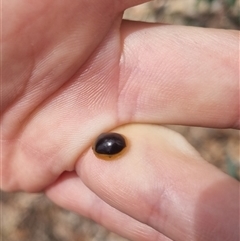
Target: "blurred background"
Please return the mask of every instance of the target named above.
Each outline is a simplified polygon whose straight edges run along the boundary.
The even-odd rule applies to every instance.
[[[1,228],[0,232],[1,241],[103,241],[128,241],[112,233],[90,220],[68,211],[62,209],[55,205],[41,194],[11,193],[1,192],[0,202],[1,208]],[[179,25],[187,25],[204,27],[209,28],[239,29],[239,1],[235,0],[157,0],[126,10],[124,14],[125,19],[139,20],[150,22],[161,22]],[[239,180],[240,176],[239,151],[240,146],[239,139],[239,131],[235,130],[223,130],[203,128],[176,126],[169,127],[179,132],[186,137],[189,142],[200,152],[204,159],[208,161],[233,177]]]

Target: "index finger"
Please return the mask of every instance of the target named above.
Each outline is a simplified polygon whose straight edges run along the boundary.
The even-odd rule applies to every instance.
[[[222,128],[239,128],[239,33],[235,31],[220,30],[163,25],[151,25],[144,23],[126,22],[122,24],[123,52],[121,62],[121,70],[119,102],[119,116],[126,122],[140,122],[191,125]]]
[[[206,162],[199,155],[186,141],[182,136],[168,129],[154,125],[131,124],[119,128],[115,131],[128,137],[128,151],[123,154],[117,160],[113,157],[112,161],[104,161],[97,159],[90,148],[86,152],[76,163],[76,172],[84,184],[106,203],[125,214],[146,225],[151,227],[172,240],[180,241],[191,240],[225,240],[237,240],[238,235],[239,217],[239,182],[228,176]]]

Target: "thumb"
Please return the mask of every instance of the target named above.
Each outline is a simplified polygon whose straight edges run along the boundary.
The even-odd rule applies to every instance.
[[[141,222],[153,228],[174,240],[236,240],[238,227],[238,201],[239,183],[203,160],[199,155],[186,141],[182,136],[168,129],[159,126],[149,125],[132,124],[124,126],[113,131],[125,135],[128,140],[128,148],[126,152],[116,160],[110,161],[105,161],[97,158],[91,150],[87,151],[85,155],[76,163],[76,172],[84,183],[102,199],[115,208]]]

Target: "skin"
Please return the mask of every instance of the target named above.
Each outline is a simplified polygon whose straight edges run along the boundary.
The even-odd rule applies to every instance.
[[[3,0],[1,7],[2,16],[1,73],[1,189],[8,191],[45,192],[48,197],[60,206],[90,218],[111,230],[129,239],[138,241],[153,240],[163,241],[172,240],[217,240],[232,241],[239,239],[239,183],[204,161],[194,149],[179,134],[159,126],[163,124],[176,124],[223,128],[239,128],[239,36],[240,32],[121,21],[123,9],[145,2],[136,0],[88,0],[56,1]],[[111,130],[127,136],[129,143],[129,150],[116,161],[108,162],[96,158],[91,148],[95,138],[101,133]]]

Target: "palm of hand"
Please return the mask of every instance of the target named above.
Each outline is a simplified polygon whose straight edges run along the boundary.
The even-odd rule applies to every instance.
[[[119,73],[120,69],[119,64],[121,52],[121,46],[119,30],[121,18],[120,13],[116,13],[118,9],[113,10],[112,16],[103,12],[110,7],[115,7],[111,0],[103,3],[96,3],[94,9],[90,1],[71,1],[70,5],[56,1],[46,1],[36,2],[31,6],[23,0],[21,5],[14,7],[4,6],[6,32],[3,29],[3,97],[4,101],[2,105],[3,147],[3,168],[10,171],[3,173],[3,182],[5,187],[10,190],[21,189],[31,191],[41,190],[54,181],[64,171],[73,171],[76,159],[81,155],[86,147],[90,145],[90,141],[100,132],[127,121],[118,114],[118,98],[120,85],[125,84],[120,81]],[[7,16],[15,16],[11,21],[7,22]]]

